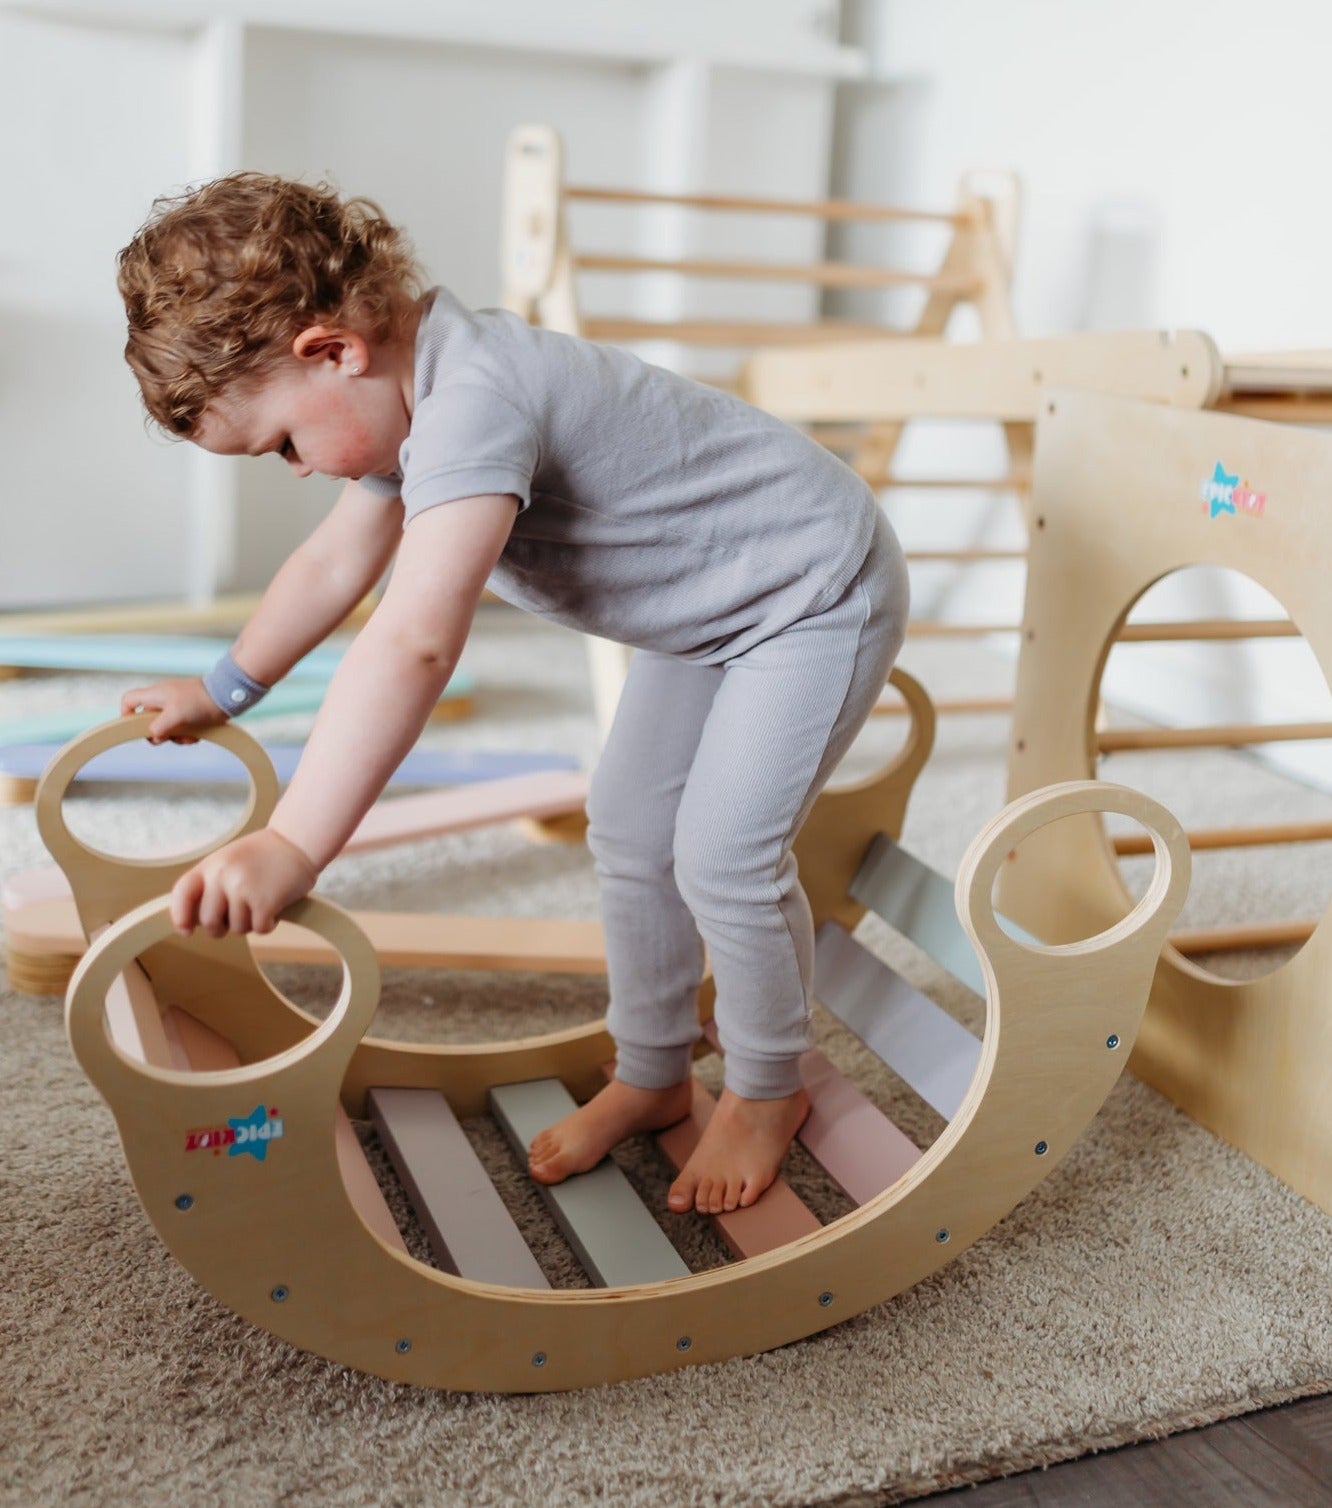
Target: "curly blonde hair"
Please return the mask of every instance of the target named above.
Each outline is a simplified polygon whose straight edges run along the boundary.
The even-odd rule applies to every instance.
[[[127,361],[137,376],[147,414],[170,435],[190,437],[208,406],[224,391],[260,379],[290,352],[292,339],[305,327],[321,323],[352,327],[372,341],[387,341],[401,329],[422,291],[424,277],[406,237],[368,198],[342,199],[328,183],[309,185],[260,172],[237,172],[177,196],[155,199],[149,219],[118,256],[118,284],[128,315]]]

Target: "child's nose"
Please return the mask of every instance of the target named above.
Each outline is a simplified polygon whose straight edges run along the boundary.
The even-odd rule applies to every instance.
[[[297,476],[302,478],[310,476],[314,470],[310,464],[296,456],[288,456],[288,464]]]

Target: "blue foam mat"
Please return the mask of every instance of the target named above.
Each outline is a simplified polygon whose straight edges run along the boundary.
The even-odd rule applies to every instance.
[[[80,779],[111,781],[170,782],[238,782],[248,778],[240,761],[222,747],[204,740],[194,745],[163,744],[155,746],[141,740],[117,746],[94,757],[82,768]],[[518,751],[417,749],[410,751],[390,779],[390,784],[429,786],[468,784],[540,772],[578,769],[578,761],[567,755]],[[38,778],[63,745],[57,742],[31,742],[0,747],[0,774],[18,777]],[[305,745],[292,743],[263,744],[281,782],[286,782],[293,774]]]

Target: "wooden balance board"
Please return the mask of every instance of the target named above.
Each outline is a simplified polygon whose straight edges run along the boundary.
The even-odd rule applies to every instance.
[[[191,746],[170,743],[154,746],[142,740],[109,748],[88,762],[82,772],[82,779],[118,782],[174,782],[232,783],[249,778],[246,770],[229,753],[206,741]],[[422,749],[412,749],[389,778],[389,785],[428,786],[473,784],[547,771],[577,769],[578,761],[571,756],[514,750]],[[63,745],[45,741],[0,746],[0,802],[11,789],[10,801],[34,795],[36,781]],[[304,749],[304,743],[265,743],[261,745],[282,784],[291,780]]]
[[[1131,1049],[1161,945],[1188,888],[1189,850],[1171,814],[1138,793],[1085,780],[1035,793],[1006,808],[972,842],[957,878],[955,952],[977,954],[988,1007],[981,1040],[886,972],[849,934],[869,904],[901,923],[933,910],[939,886],[915,861],[893,862],[908,793],[932,742],[933,712],[918,685],[894,672],[915,713],[904,751],[875,777],[822,794],[796,845],[819,933],[819,993],[950,1120],[932,1146],[920,1151],[817,1051],[802,1060],[814,1107],[801,1136],[858,1207],[824,1227],[780,1180],[754,1207],[722,1218],[734,1263],[692,1274],[610,1162],[545,1192],[596,1289],[551,1290],[468,1149],[457,1119],[492,1112],[517,1147],[601,1083],[614,1047],[602,1023],[510,1042],[428,1047],[364,1037],[378,1004],[378,964],[371,943],[343,911],[315,897],[290,908],[288,920],[319,933],[344,959],[341,997],[322,1023],[284,999],[260,973],[245,939],[180,938],[171,928],[164,892],[185,863],[122,865],[72,838],[60,814],[65,787],[87,750],[76,745],[49,772],[36,807],[42,836],[70,878],[85,929],[96,937],[70,985],[66,1025],[75,1055],[114,1113],[137,1193],[166,1246],[226,1306],[295,1345],[383,1377],[426,1386],[524,1392],[589,1386],[765,1350],[824,1329],[904,1290],[991,1229],[1063,1156],[1114,1085]],[[1145,899],[1099,938],[1044,949],[1008,935],[991,910],[995,876],[1025,836],[1060,818],[1110,810],[1131,815],[1151,832],[1158,865]],[[435,1249],[434,1264],[410,1256],[350,1126],[351,1117],[373,1117]],[[693,1116],[662,1135],[664,1155],[679,1164],[712,1108],[696,1084]],[[262,823],[272,785],[250,749],[256,791],[240,831]],[[228,727],[214,735],[239,751],[244,735]],[[713,992],[705,979],[699,1013],[710,1018]]]
[[[594,922],[356,912],[355,921],[369,936],[383,965],[405,967],[425,966],[600,973],[605,967],[600,925]],[[384,800],[371,809],[343,850],[347,853],[362,852],[508,821],[520,821],[530,836],[564,838],[585,825],[587,777],[579,771],[549,770],[485,781],[450,790],[420,792]],[[88,940],[65,875],[56,865],[15,873],[0,888],[6,935],[8,981],[12,988],[31,994],[62,994]],[[337,954],[317,936],[282,924],[273,933],[252,939],[256,955],[265,962],[334,962]],[[132,738],[139,747],[151,714],[116,720],[88,734],[76,744],[84,771]],[[253,741],[241,735],[239,759],[269,807],[276,800],[277,778]],[[220,729],[204,743],[230,744]],[[182,751],[198,754],[203,744]],[[234,768],[238,758],[223,754]]]
[[[37,670],[102,671],[151,676],[204,675],[231,646],[232,640],[179,635],[58,633],[45,635],[0,634],[0,670]],[[257,707],[240,716],[274,716],[318,708],[329,680],[341,659],[341,650],[322,646],[303,658]],[[0,721],[0,745],[68,739],[119,715],[118,706],[90,709],[68,709],[31,718]],[[474,683],[467,671],[455,671],[432,716],[444,720],[469,716],[473,709]]]

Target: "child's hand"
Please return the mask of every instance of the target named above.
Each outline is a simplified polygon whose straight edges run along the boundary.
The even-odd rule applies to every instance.
[[[158,745],[167,739],[180,744],[197,743],[198,737],[189,735],[195,730],[217,726],[227,721],[227,717],[208,693],[200,677],[184,677],[163,680],[150,686],[132,689],[122,694],[120,711],[123,716],[146,710],[159,710],[160,714],[149,727],[148,741]]]
[[[318,877],[318,868],[299,847],[269,827],[231,842],[208,856],[178,880],[172,890],[170,911],[172,924],[187,936],[197,924],[211,937],[250,932],[271,933],[282,910],[311,891]]]

